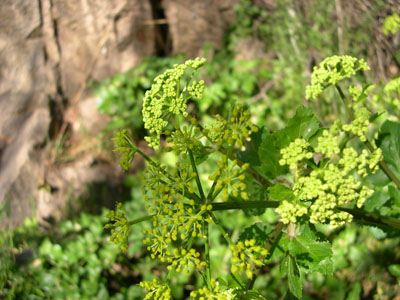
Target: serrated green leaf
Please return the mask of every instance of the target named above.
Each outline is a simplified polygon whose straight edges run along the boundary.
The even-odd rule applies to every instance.
[[[268,188],[268,192],[269,196],[272,200],[283,200],[291,198],[293,195],[293,191],[289,188],[281,184],[276,184]]]
[[[400,207],[400,190],[399,190],[395,187],[392,185],[390,185],[389,188],[389,194],[392,199],[393,197],[393,204],[396,206]]]
[[[259,222],[252,225],[244,229],[243,233],[240,235],[239,240],[243,241],[246,240],[255,239],[259,245],[265,245],[269,238],[269,236],[274,229],[272,226],[263,224]]]
[[[377,144],[381,149],[384,157],[384,161],[388,164],[390,168],[394,173],[397,178],[400,178],[400,123],[394,122],[388,120],[383,124],[379,133],[378,143]]]
[[[319,123],[311,111],[311,110],[301,105],[296,111],[295,115],[288,123],[286,127],[270,135],[265,128],[262,128],[251,136],[251,142],[246,145],[246,151],[238,153],[238,156],[242,161],[247,162],[260,174],[270,179],[273,179],[280,175],[285,175],[288,171],[287,166],[282,166],[278,163],[281,158],[280,150],[296,139],[302,137],[307,140],[315,134],[319,127]]]
[[[288,249],[291,255],[296,256],[300,265],[304,267],[306,271],[316,271],[324,274],[328,274],[332,273],[333,269],[332,256],[332,251],[330,243],[326,241],[322,242],[317,241],[313,238],[302,235],[294,238],[289,242]]]
[[[281,130],[274,133],[276,144],[279,148],[279,149],[288,146],[290,142],[291,142],[298,138],[303,138],[308,141],[318,130],[319,126],[319,123],[312,111],[304,106],[299,106],[293,118],[289,120],[286,127]]]
[[[285,259],[283,260],[282,264],[284,264],[284,269],[285,267],[288,277],[288,284],[290,292],[297,298],[300,299],[302,296],[302,283],[300,275],[300,271],[298,266],[296,262],[296,258],[291,256],[292,255],[287,255]]]
[[[296,236],[289,245],[289,250],[292,255],[307,254],[316,262],[319,262],[333,254],[332,253],[331,246],[329,242],[319,242],[307,237],[301,236]]]
[[[251,135],[251,140],[246,146],[246,151],[238,153],[238,158],[244,162],[249,163],[251,167],[261,175],[267,178],[272,179],[287,172],[287,167],[279,165],[279,160],[281,159],[280,148],[276,147],[273,143],[273,138],[265,127],[261,127],[259,131]]]

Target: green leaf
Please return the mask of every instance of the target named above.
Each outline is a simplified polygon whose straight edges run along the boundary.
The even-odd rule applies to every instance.
[[[293,118],[288,121],[287,126],[283,129],[277,132],[277,139],[281,144],[281,148],[286,147],[288,144],[296,139],[301,137],[308,141],[318,130],[319,127],[319,123],[312,111],[304,106],[299,106]]]
[[[376,191],[375,192],[372,196],[368,197],[364,205],[364,209],[368,212],[372,212],[375,209],[379,208],[389,200],[389,197],[387,193],[381,189]]]
[[[286,166],[282,166],[278,163],[281,158],[280,150],[296,139],[301,137],[307,140],[315,134],[319,127],[319,123],[311,111],[311,110],[301,105],[297,110],[295,116],[290,120],[285,128],[271,134],[263,127],[256,133],[252,134],[251,138],[251,142],[246,145],[246,151],[238,153],[239,159],[250,164],[252,168],[262,175],[270,179],[273,179],[280,175],[286,174],[288,170]]]
[[[398,278],[400,278],[400,264],[394,264],[389,266],[389,272],[394,276]]]
[[[254,239],[257,241],[257,244],[264,245],[266,244],[269,238],[269,236],[274,229],[272,226],[263,224],[259,222],[252,225],[244,229],[243,233],[240,235],[239,240],[243,241],[247,239],[247,240]]]
[[[238,153],[238,156],[242,161],[247,162],[260,174],[270,179],[273,179],[280,175],[286,174],[288,170],[286,166],[282,166],[278,163],[281,158],[280,150],[296,139],[301,137],[307,140],[315,134],[319,127],[319,123],[311,111],[311,110],[301,105],[297,110],[295,115],[288,123],[286,127],[270,135],[265,128],[262,128],[251,136],[251,142],[246,145],[246,151]]]
[[[359,300],[360,298],[361,290],[361,286],[359,282],[356,282],[349,293],[346,299],[347,300]]]
[[[287,255],[283,261],[281,266],[286,272],[288,276],[288,283],[290,292],[297,298],[300,299],[302,296],[302,282],[299,268],[296,262],[296,258],[291,256],[292,255]]]
[[[313,238],[302,235],[297,236],[290,241],[288,247],[290,254],[298,258],[298,263],[305,268],[305,270],[322,272],[320,273],[327,274],[332,273],[333,266],[331,256],[332,258],[332,251],[330,243],[326,241],[322,242],[317,241]]]
[[[237,293],[239,297],[238,298],[238,299],[249,300],[266,300],[266,298],[265,298],[261,295],[259,291],[255,290],[249,290],[245,292],[239,292]]]
[[[284,200],[292,197],[293,195],[293,191],[289,188],[281,184],[276,184],[268,188],[268,192],[269,196],[272,200]]]
[[[388,164],[390,168],[394,173],[397,178],[400,178],[400,123],[394,122],[388,120],[383,124],[379,133],[379,136],[377,144],[381,149],[384,157],[384,161]]]

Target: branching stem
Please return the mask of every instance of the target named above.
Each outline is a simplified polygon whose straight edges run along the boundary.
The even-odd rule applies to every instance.
[[[199,175],[195,162],[194,158],[193,153],[190,149],[189,151],[189,155],[193,171],[196,173],[196,181],[200,195],[201,198],[204,203],[206,202],[206,198],[202,187]]]
[[[379,165],[384,173],[393,181],[398,189],[400,189],[400,181],[390,169],[386,163],[383,160],[379,162]],[[342,90],[338,84],[334,85],[338,91],[341,98],[350,117],[352,121],[353,120],[355,119],[353,109],[352,109],[348,100],[344,94]],[[368,140],[367,139],[364,143],[371,153],[372,153],[376,150],[374,148]]]

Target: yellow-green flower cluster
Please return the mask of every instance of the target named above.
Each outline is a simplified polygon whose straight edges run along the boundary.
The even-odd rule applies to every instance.
[[[234,106],[231,117],[227,120],[223,119],[221,116],[217,115],[214,123],[207,125],[203,133],[207,136],[214,142],[220,146],[226,144],[227,148],[232,147],[242,147],[247,139],[248,141],[250,134],[259,130],[250,120],[250,111],[244,108],[242,104],[238,104]]]
[[[281,216],[281,223],[295,223],[299,217],[307,214],[311,223],[328,223],[332,226],[339,226],[352,220],[352,216],[345,212],[337,212],[336,207],[354,202],[357,207],[362,207],[368,197],[374,193],[353,176],[355,171],[360,177],[366,177],[369,172],[374,173],[378,170],[378,164],[383,158],[381,149],[375,149],[371,155],[366,149],[359,153],[353,147],[347,147],[341,150],[338,144],[338,138],[341,133],[339,124],[333,124],[330,130],[324,130],[322,136],[318,138],[318,145],[313,147],[304,140],[298,139],[280,151],[283,157],[280,163],[289,165],[295,176],[295,182],[293,188],[293,199],[283,201],[275,211]],[[353,127],[342,126],[342,130],[349,129],[355,133],[366,132],[360,127],[367,125],[368,118],[364,110],[359,110],[357,122],[352,123]],[[322,162],[320,166],[315,165],[313,161],[308,161],[308,164],[301,162],[314,156],[313,152],[323,154]],[[314,165],[312,171],[308,169],[309,165]],[[328,157],[328,162],[323,158]]]
[[[370,69],[366,62],[362,59],[358,59],[350,56],[344,55],[346,56],[332,56],[325,59],[317,66],[314,67],[313,72],[311,78],[311,85],[306,86],[306,98],[308,99],[312,98],[314,99],[318,97],[323,91],[327,87],[331,85],[336,85],[340,81],[346,78],[349,78],[355,75],[357,71],[364,71]]]
[[[389,16],[385,18],[383,26],[383,31],[385,35],[386,35],[390,34],[388,33],[395,34],[400,31],[400,18],[398,14],[396,13],[394,14]]]
[[[213,278],[212,278],[210,282],[210,289],[206,286],[203,287],[198,290],[190,292],[190,296],[192,299],[203,300],[231,300],[235,299],[236,296],[233,289],[227,289],[223,290],[220,285],[218,281]]]
[[[167,143],[169,143],[171,149],[178,153],[187,153],[188,150],[192,150],[195,155],[202,152],[203,147],[200,141],[201,135],[201,131],[196,125],[192,124],[189,127],[185,125],[180,129],[178,129],[172,132],[170,137],[167,139]]]
[[[190,249],[188,252],[186,249],[173,249],[173,255],[168,257],[167,262],[171,264],[166,268],[169,270],[175,270],[177,273],[182,271],[186,274],[190,274],[191,270],[195,268],[200,269],[206,266],[205,262],[200,260],[200,253],[194,249]]]
[[[306,159],[312,159],[313,153],[308,150],[310,146],[308,142],[303,139],[299,138],[289,144],[288,147],[281,149],[280,153],[282,154],[282,158],[279,162],[280,165],[288,165],[291,170],[297,175],[298,166],[298,162],[300,162]]]
[[[244,172],[249,168],[249,164],[246,163],[241,166],[239,166],[236,160],[229,161],[224,155],[218,163],[218,169],[212,173],[209,177],[209,179],[217,182],[215,187],[216,191],[221,190],[222,194],[222,200],[227,201],[230,193],[232,193],[233,197],[240,197],[244,200],[249,200],[248,195],[246,191],[246,184],[244,183],[245,177]]]
[[[110,240],[114,243],[121,246],[120,247],[122,251],[127,251],[127,240],[129,227],[124,208],[122,203],[118,203],[115,211],[111,210],[105,217],[109,219],[110,223],[106,224],[103,228],[111,229],[111,236]]]
[[[316,148],[315,146],[315,151],[320,153],[324,155],[329,158],[330,158],[335,155],[340,153],[339,145],[337,136],[334,136],[330,131],[326,130],[324,130],[322,136],[318,138],[318,144]]]
[[[348,89],[349,93],[351,97],[351,98],[354,102],[358,100],[362,92],[362,89],[360,87],[352,85],[350,85]]]
[[[370,123],[369,120],[371,113],[368,109],[364,107],[355,111],[355,117],[351,124],[344,124],[342,127],[343,131],[350,132],[359,137],[361,141],[365,142],[367,140],[366,135],[367,130]]]
[[[116,133],[113,139],[115,145],[114,150],[115,151],[120,153],[123,155],[120,160],[120,165],[124,170],[128,170],[130,167],[134,157],[137,151],[137,149],[134,145],[133,141],[131,137],[126,129],[124,129],[119,132]]]
[[[240,241],[235,245],[231,245],[230,248],[232,253],[232,257],[231,262],[232,262],[231,271],[234,274],[239,274],[245,272],[247,276],[250,280],[253,276],[252,266],[258,266],[258,267],[263,265],[263,257],[267,255],[268,250],[256,244],[255,238],[250,240]]]
[[[225,134],[225,129],[227,122],[222,116],[218,115],[216,115],[214,121],[210,123],[205,125],[203,132],[212,142],[217,144],[220,146],[223,144],[224,140],[223,138]]]
[[[146,236],[143,241],[151,255],[153,259],[157,258],[169,264],[168,268],[189,273],[192,268],[203,268],[205,263],[199,259],[200,254],[193,249],[184,249],[180,245],[192,238],[205,238],[204,227],[212,221],[209,213],[212,209],[212,205],[199,204],[189,197],[194,192],[192,182],[196,174],[191,171],[191,167],[190,163],[177,163],[176,168],[167,174],[167,169],[163,167],[155,165],[149,165],[145,173],[143,191],[147,202],[146,208],[153,216],[152,228],[142,230]]]
[[[292,223],[296,223],[297,217],[300,217],[307,214],[307,209],[305,206],[283,200],[281,204],[276,208],[276,212],[280,215],[280,221],[284,224]]]
[[[150,299],[159,300],[168,300],[172,299],[171,291],[167,283],[155,278],[153,281],[144,281],[139,283],[139,286],[148,290],[148,292],[145,297],[144,299],[152,300]]]
[[[384,90],[385,94],[385,98],[384,98],[386,102],[396,107],[396,108],[400,108],[400,76],[396,78],[392,79],[385,85]]]
[[[145,137],[150,146],[157,150],[160,144],[160,136],[168,123],[165,119],[171,114],[187,116],[186,108],[187,106],[187,101],[194,96],[201,98],[204,90],[204,83],[203,81],[191,83],[190,88],[181,90],[180,86],[181,80],[185,73],[185,72],[189,66],[195,71],[207,61],[204,59],[197,58],[193,60],[186,61],[185,64],[175,65],[154,79],[151,89],[146,92],[143,102],[142,115],[143,115],[144,127],[153,135]]]

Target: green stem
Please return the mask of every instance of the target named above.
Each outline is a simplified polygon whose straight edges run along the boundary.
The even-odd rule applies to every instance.
[[[349,115],[352,121],[353,119],[354,121],[354,113],[347,98],[345,96],[342,90],[338,84],[335,85],[335,86],[342,100]]]
[[[205,234],[206,238],[205,245],[205,251],[206,267],[206,271],[207,285],[211,288],[210,284],[211,282],[211,264],[209,250],[210,252],[209,243],[209,223],[205,221],[204,222]]]
[[[338,210],[343,211],[349,213],[359,222],[371,225],[381,226],[392,229],[400,230],[400,220],[393,218],[375,214],[366,212],[362,210],[358,209],[353,209],[341,207],[337,207]]]
[[[264,186],[267,187],[274,185],[266,179],[253,169],[250,167],[246,170],[246,174],[247,173]],[[225,155],[231,160],[236,160],[239,166],[242,166],[244,163],[239,158],[234,156],[235,153],[229,153],[229,156],[227,150],[223,148],[219,148],[218,151]],[[213,143],[211,139],[210,139],[208,135],[204,134],[204,128],[200,125],[198,125],[199,127],[202,131],[205,137],[212,143]]]
[[[207,198],[207,202],[212,202],[215,198],[216,196],[213,195],[215,188],[220,177],[220,175],[218,175],[215,179],[211,187],[211,188],[208,193]]]
[[[224,238],[230,246],[234,246],[234,244],[229,235],[225,230],[221,224],[218,218],[211,212],[209,212],[209,214],[211,217],[213,221],[221,233]]]
[[[156,167],[157,167],[157,165],[155,161],[154,161],[148,156],[140,150],[141,149],[136,148],[137,153],[143,157],[147,162]],[[191,193],[187,190],[185,190],[185,195],[187,195],[187,197],[199,203],[202,203],[202,199],[196,194],[195,193]],[[161,168],[159,168],[162,173],[169,179],[172,181],[173,181],[173,179],[169,173],[163,169]],[[165,184],[168,184],[161,180],[159,181]]]
[[[202,187],[198,172],[195,162],[194,158],[193,153],[190,149],[189,151],[189,155],[192,167],[192,168],[196,174],[196,181],[200,195],[201,198],[203,202],[206,202],[206,198]]]
[[[128,225],[132,225],[145,221],[150,220],[155,216],[157,215],[155,214],[151,215],[150,215],[140,218],[136,219],[132,221],[128,222]]]
[[[400,189],[400,181],[390,169],[384,161],[380,161],[379,164],[379,165],[383,171],[395,184],[398,189]],[[367,147],[372,154],[375,150],[374,148],[368,140],[363,143],[367,146]]]
[[[239,201],[237,202],[231,202],[213,203],[212,206],[212,211],[228,210],[235,209],[241,209],[262,208],[275,208],[279,206],[280,202],[278,201]]]

